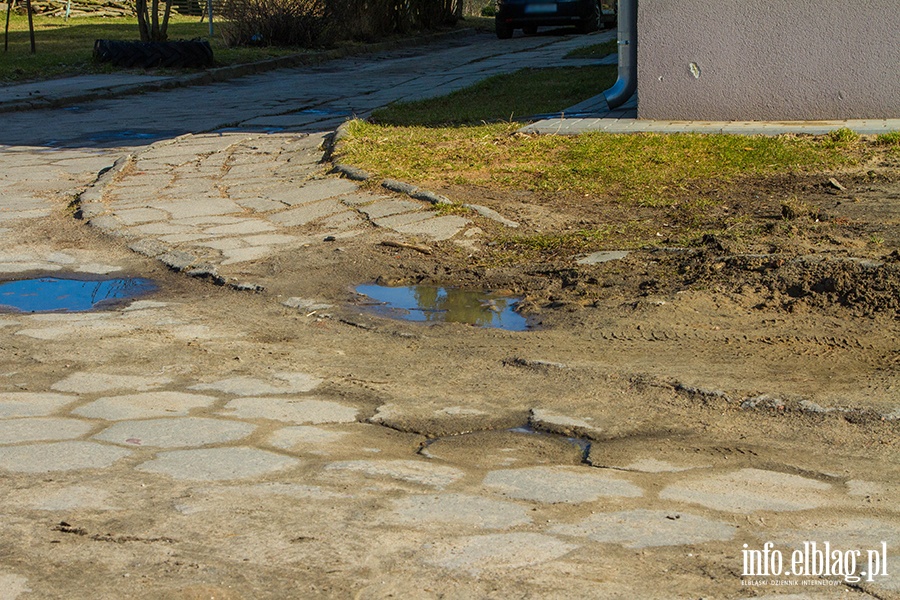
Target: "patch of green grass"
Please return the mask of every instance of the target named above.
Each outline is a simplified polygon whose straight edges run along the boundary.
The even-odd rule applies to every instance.
[[[876,136],[876,144],[882,146],[900,146],[900,131],[893,131]]]
[[[844,127],[829,132],[826,136],[827,140],[836,145],[844,145],[853,144],[861,140],[860,135],[848,128]]]
[[[598,132],[572,136],[532,136],[515,133],[521,124],[507,123],[467,127],[394,127],[355,121],[349,124],[350,135],[339,148],[341,159],[383,177],[439,186],[452,184],[491,186],[503,189],[522,189],[540,192],[566,191],[590,196],[609,195],[622,199],[662,207],[688,183],[699,180],[726,183],[742,176],[775,174],[795,171],[828,169],[856,163],[859,159],[853,152],[835,146],[826,138],[815,138],[688,134],[610,134]]]
[[[617,68],[610,66],[592,66],[575,68],[528,69],[489,78],[469,87],[438,98],[392,104],[373,113],[372,120],[383,125],[420,126],[471,125],[519,119],[533,115],[556,112],[600,93],[615,83]]]
[[[604,228],[600,229],[584,229],[572,232],[558,233],[547,233],[527,235],[513,235],[501,236],[495,240],[495,250],[500,253],[511,253],[518,256],[527,256],[540,255],[545,257],[560,254],[566,255],[593,250],[609,237],[611,233],[611,228]]]
[[[583,59],[602,58],[611,54],[616,54],[618,51],[617,39],[613,39],[602,43],[583,47],[570,51],[564,58],[576,58]]]
[[[24,15],[11,15],[9,49],[0,62],[0,82],[13,82],[94,73],[113,72],[113,67],[93,62],[92,56],[95,39],[109,39],[138,40],[139,36],[136,18],[76,17],[66,21],[59,17],[34,16],[37,53],[31,55],[27,19]],[[173,15],[168,28],[169,39],[210,39],[216,62],[219,66],[251,62],[284,55],[296,54],[305,51],[298,48],[226,48],[219,36],[208,38],[208,23],[199,23],[197,17]]]

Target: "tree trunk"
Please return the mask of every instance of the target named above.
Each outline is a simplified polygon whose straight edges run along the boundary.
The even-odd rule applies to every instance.
[[[165,7],[163,19],[160,30],[160,41],[167,41],[167,30],[171,9],[171,0],[165,0]]]
[[[150,37],[151,41],[160,41],[159,36],[159,15],[158,11],[159,7],[159,0],[151,0],[151,7],[150,12],[151,26]]]
[[[151,40],[147,20],[148,17],[147,12],[147,4],[146,0],[136,0],[136,10],[138,21],[140,37],[142,42],[148,42]]]

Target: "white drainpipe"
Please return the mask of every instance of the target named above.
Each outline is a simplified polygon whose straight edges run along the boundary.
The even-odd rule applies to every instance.
[[[610,109],[615,109],[628,101],[633,95],[637,86],[637,10],[638,0],[619,0],[618,11],[618,78],[615,84],[603,93]]]

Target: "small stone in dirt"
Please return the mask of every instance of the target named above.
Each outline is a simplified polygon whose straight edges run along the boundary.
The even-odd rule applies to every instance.
[[[306,299],[298,297],[291,297],[281,303],[287,307],[296,309],[305,312],[312,312],[320,310],[325,310],[331,308],[332,304],[323,303],[310,299]]]
[[[576,262],[582,265],[593,265],[623,259],[630,253],[627,251],[599,251],[579,258]]]
[[[828,181],[829,184],[834,188],[840,191],[846,191],[846,187],[841,184],[837,179],[832,177]]]
[[[519,228],[519,223],[503,216],[499,213],[487,207],[475,204],[464,204],[464,207],[472,210],[485,217],[496,221],[510,228]]]
[[[537,359],[528,359],[520,357],[511,357],[504,360],[503,363],[508,366],[514,366],[528,368],[541,371],[545,371],[553,369],[567,369],[569,366],[564,363],[555,362]]]

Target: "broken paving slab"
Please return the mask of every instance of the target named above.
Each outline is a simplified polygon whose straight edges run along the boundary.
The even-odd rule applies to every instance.
[[[374,225],[385,228],[396,229],[401,226],[417,223],[434,217],[434,212],[426,211],[401,213],[389,216],[377,218],[373,220]]]
[[[126,446],[144,446],[169,448],[188,447],[199,447],[214,444],[222,444],[242,439],[250,435],[257,427],[251,424],[223,419],[188,417],[186,418],[166,418],[120,422],[113,425],[93,436],[94,439],[105,441]]]
[[[461,494],[413,495],[394,501],[393,510],[389,520],[420,527],[441,526],[469,527],[481,529],[503,529],[526,525],[532,522],[529,512],[529,508],[512,502],[477,496]]]
[[[51,441],[56,441],[73,439],[84,436],[94,428],[92,424],[85,421],[68,418],[54,418],[31,418],[0,420],[0,445],[12,444],[24,442]]]
[[[733,539],[738,529],[722,521],[718,521],[684,512],[672,511],[637,509],[610,513],[595,513],[578,523],[554,526],[549,531],[554,534],[579,537],[586,537],[597,542],[618,544],[635,549],[658,546],[689,545],[712,541],[724,541]]]
[[[0,419],[24,417],[37,417],[50,415],[64,407],[77,401],[79,397],[75,396],[52,393],[26,392],[0,392]]]
[[[370,219],[377,219],[398,214],[412,212],[420,212],[424,210],[423,206],[415,202],[404,200],[389,199],[374,202],[365,206],[360,207],[358,210],[366,215]]]
[[[483,485],[508,497],[545,503],[567,503],[571,504],[594,501],[602,497],[621,497],[632,498],[641,497],[645,494],[641,488],[616,474],[591,468],[549,467],[539,466],[516,469],[495,470],[488,473],[483,480]]]
[[[292,397],[277,396],[273,397],[243,397],[228,402],[222,411],[223,414],[234,417],[250,419],[266,419],[299,424],[345,423],[355,422],[359,411],[354,407],[335,402],[302,397]]]
[[[497,569],[518,569],[535,565],[559,558],[578,548],[578,546],[544,534],[524,532],[480,535],[442,541],[428,545],[424,557],[425,562],[448,569],[461,570],[474,574]]]
[[[689,478],[667,486],[658,494],[661,499],[691,503],[726,512],[745,513],[759,511],[795,511],[811,509],[827,505],[830,501],[822,494],[832,489],[830,484],[792,474],[749,468],[700,478]]]
[[[246,396],[299,393],[311,391],[322,383],[322,379],[306,373],[298,372],[282,372],[273,374],[276,382],[266,381],[255,377],[243,376],[228,378],[209,383],[203,383],[192,386],[188,389],[202,391],[208,390],[222,392],[233,395]]]
[[[558,434],[576,437],[587,435],[598,435],[602,433],[602,429],[598,426],[586,420],[554,413],[545,409],[537,409],[531,409],[530,423],[536,428]]]
[[[441,489],[465,476],[465,472],[457,468],[421,461],[398,459],[396,460],[358,460],[334,462],[327,465],[326,469],[330,471],[349,471],[363,474],[372,477],[386,477]]]
[[[256,478],[299,465],[300,460],[253,448],[239,447],[188,450],[176,450],[159,453],[156,458],[136,466],[136,470],[166,475],[176,479],[187,480],[210,481]]]
[[[218,398],[211,396],[173,391],[156,391],[117,396],[104,397],[71,411],[78,416],[101,419],[112,421],[160,417],[182,416],[187,415],[191,410],[210,407]]]
[[[432,436],[447,436],[476,431],[506,429],[518,426],[527,420],[526,415],[520,412],[514,412],[496,405],[489,406],[487,410],[464,408],[458,405],[446,406],[421,398],[416,398],[415,402],[399,404],[391,403],[380,405],[373,416],[367,421],[401,431],[422,433]]]
[[[453,215],[447,215],[407,224],[393,227],[398,232],[414,236],[421,236],[429,238],[436,241],[442,241],[451,238],[472,222],[467,219]]]
[[[496,211],[485,206],[474,204],[464,204],[463,206],[472,210],[485,217],[498,222],[507,227],[512,228],[519,228],[519,223],[505,217]]]
[[[0,447],[0,470],[4,470],[22,473],[37,473],[105,468],[132,453],[126,449],[83,441],[63,441],[65,442],[42,443]]]
[[[84,394],[99,393],[122,390],[137,391],[146,391],[164,386],[172,382],[172,378],[161,376],[140,376],[109,374],[90,372],[76,372],[53,384],[50,388],[56,391]]]

